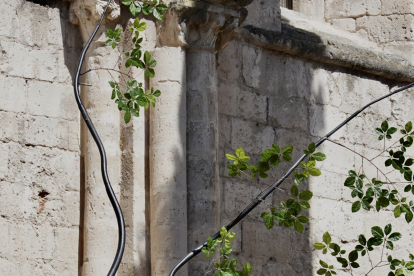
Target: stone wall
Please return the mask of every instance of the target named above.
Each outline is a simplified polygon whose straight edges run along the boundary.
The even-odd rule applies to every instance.
[[[0,6],[0,118],[0,230],[2,237],[0,244],[0,275],[77,275],[78,269],[80,210],[81,201],[80,191],[79,116],[73,96],[72,73],[82,45],[78,39],[79,33],[68,21],[68,4],[57,3],[48,7],[21,0],[17,1],[1,1]]]
[[[107,149],[111,180],[125,216],[127,232],[127,245],[118,275],[166,275],[178,260],[231,220],[265,187],[275,181],[289,164],[283,164],[265,180],[255,183],[249,180],[228,177],[225,156],[241,145],[254,162],[259,160],[261,151],[276,143],[282,146],[295,145],[294,159],[299,157],[302,149],[325,134],[362,105],[414,79],[414,72],[411,68],[411,5],[407,0],[397,4],[391,1],[320,1],[292,0],[293,9],[301,14],[281,8],[279,1],[269,0],[167,1],[175,7],[169,11],[164,24],[147,17],[148,30],[144,34],[144,46],[158,61],[156,77],[144,85],[161,89],[163,94],[156,106],[127,125],[111,100],[107,81],[112,77],[119,81],[119,72],[109,73],[98,68],[116,66],[125,44],[113,51],[103,45],[106,38],[103,25],[88,53],[85,68],[95,69],[83,77],[84,83],[92,83],[93,87],[82,87],[82,97]],[[106,273],[116,249],[117,235],[115,220],[101,180],[99,157],[93,141],[81,121],[73,95],[72,77],[82,46],[97,23],[99,3],[91,0],[57,1],[18,1],[0,3],[0,103],[0,230],[4,237],[0,242],[0,275],[78,275],[92,276]],[[328,158],[322,165],[323,175],[304,184],[315,193],[308,214],[311,220],[301,236],[291,229],[266,229],[259,214],[266,209],[264,203],[233,229],[237,235],[234,249],[239,261],[252,263],[255,275],[315,275],[320,255],[311,247],[328,230],[336,241],[347,249],[360,233],[368,234],[373,225],[383,226],[390,222],[403,233],[409,233],[406,223],[392,218],[392,212],[352,214],[350,190],[343,188],[348,169],[359,169],[360,158],[327,141],[322,148]],[[331,138],[369,156],[381,148],[372,129],[386,119],[394,123],[414,119],[409,115],[414,97],[407,91],[370,108]],[[128,10],[119,8],[117,1],[112,7],[104,27],[127,29],[132,22]],[[200,254],[179,275],[203,275],[208,263]],[[406,234],[399,244],[397,257],[405,257],[414,244]],[[267,203],[277,204],[287,196],[279,190],[267,198]],[[123,74],[139,74],[129,69],[121,69]],[[288,191],[292,183],[286,181],[281,188]],[[366,167],[367,173],[375,174],[374,169]],[[138,81],[145,82],[141,74]]]
[[[257,183],[247,178],[230,178],[227,174],[225,153],[233,153],[240,145],[246,150],[246,154],[252,157],[252,163],[259,161],[261,152],[275,143],[282,147],[293,144],[296,148],[292,157],[295,161],[310,142],[318,140],[364,104],[395,89],[397,83],[366,75],[350,70],[338,68],[259,48],[240,42],[233,42],[220,55],[219,85],[220,179],[222,190],[222,225],[228,224],[264,187],[276,181],[287,168],[287,164],[281,166],[264,181]],[[311,222],[301,236],[292,229],[277,227],[268,231],[259,215],[268,209],[264,204],[254,211],[236,228],[237,242],[236,250],[240,259],[254,263],[254,275],[314,275],[319,258],[329,259],[313,249],[312,243],[321,241],[322,233],[328,230],[339,244],[346,247],[348,242],[354,241],[360,233],[369,234],[371,226],[378,225],[383,227],[389,222],[406,233],[398,248],[398,255],[407,255],[412,245],[407,224],[401,220],[394,220],[392,211],[376,213],[353,214],[351,210],[352,199],[348,188],[342,186],[349,169],[359,169],[360,158],[333,144],[326,142],[320,150],[326,153],[327,159],[322,166],[322,176],[313,178],[307,185],[314,193],[309,214]],[[331,138],[372,158],[381,147],[377,140],[374,128],[384,120],[400,123],[414,119],[402,111],[400,99],[405,98],[408,104],[414,100],[414,96],[407,92],[373,106]],[[283,191],[277,191],[267,199],[268,203],[277,205],[287,197]],[[285,190],[289,191],[293,181],[286,181],[281,187]],[[365,267],[370,265],[364,262]]]

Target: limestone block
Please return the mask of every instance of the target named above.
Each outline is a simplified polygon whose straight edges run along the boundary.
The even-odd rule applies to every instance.
[[[275,226],[275,229],[269,230],[266,228],[262,222],[249,222],[245,221],[242,223],[243,239],[243,252],[245,252],[251,256],[256,256],[254,257],[262,256],[271,257],[278,260],[278,262],[285,263],[289,261],[290,256],[285,252],[290,252],[291,248],[291,242],[289,236],[290,229]]]
[[[353,17],[353,18],[362,16],[366,14],[367,8],[367,0],[349,0],[344,1],[338,0],[326,0],[325,3],[325,19],[331,19],[349,17]]]
[[[19,0],[17,1],[2,1],[0,4],[0,24],[2,27],[0,30],[0,36],[12,37],[15,38],[18,34],[19,33],[15,30],[19,28],[19,21],[17,16],[16,15],[16,10],[17,10],[19,5],[20,5],[25,2],[23,0]]]
[[[7,144],[3,143],[1,143],[0,146],[0,156],[2,156],[1,160],[0,161],[0,179],[5,179],[8,175],[8,171],[9,151]]]
[[[343,183],[341,175],[327,171],[322,171],[322,175],[318,177],[314,177],[310,178],[309,183],[309,189],[313,192],[314,196],[319,197],[327,198],[340,201],[342,197],[342,189]],[[335,166],[335,160],[332,158],[324,161],[331,164],[331,166]]]
[[[299,130],[287,129],[276,129],[276,136],[275,143],[281,148],[285,147],[289,145],[293,145],[294,149],[292,155],[292,159],[298,159],[303,153],[303,149],[307,148],[310,143],[314,140],[308,132],[303,131]]]
[[[356,28],[355,19],[351,18],[346,18],[342,19],[332,19],[331,21],[332,25],[350,32],[355,32],[356,30]]]
[[[56,50],[52,47],[46,48],[48,49],[36,50],[32,49],[19,43],[11,42],[3,39],[0,43],[5,59],[3,63],[0,67],[0,72],[7,72],[8,75],[27,78],[36,78],[47,81],[53,81],[57,74],[57,69],[56,67],[57,63]]]
[[[308,107],[305,101],[299,99],[293,98],[288,99],[284,98],[273,97],[269,99],[269,123],[273,126],[288,129],[298,129],[308,131],[309,127],[309,114]]]
[[[401,14],[412,14],[414,11],[414,4],[412,1],[408,0],[401,0],[399,1],[382,1],[382,6],[381,13],[382,15]]]
[[[240,89],[234,85],[226,85],[221,83],[218,88],[219,106],[219,113],[236,117],[250,120],[262,123],[265,123],[267,118],[267,97],[254,93],[246,91]]]
[[[378,136],[375,132],[375,128],[380,126],[383,120],[380,119],[374,115],[368,114],[363,117],[358,117],[351,121],[347,126],[347,135],[349,142],[361,145],[368,146],[374,149],[382,149],[382,143],[378,143]]]
[[[75,121],[70,121],[52,118],[47,118],[40,116],[33,117],[31,116],[24,116],[23,127],[21,141],[26,144],[47,146],[50,147],[56,147],[67,150],[75,151],[79,151],[79,123]]]
[[[329,77],[329,76],[331,72],[323,68],[312,68],[310,73],[311,91],[310,90],[311,95],[310,97],[312,102],[313,101],[319,104],[323,104],[325,105],[330,103]],[[308,84],[308,82],[304,81],[301,78],[301,82],[305,82],[305,84]],[[306,93],[303,97],[307,98]]]
[[[392,112],[392,117],[394,117],[396,121],[397,122],[401,124],[400,127],[402,127],[409,121],[414,121],[413,114],[412,116],[411,112],[407,112],[407,110],[410,110],[414,100],[414,96],[411,88],[406,92],[399,93],[395,95],[394,94],[391,98]],[[396,86],[389,90],[394,91],[400,87]]]
[[[17,183],[1,182],[0,192],[0,196],[3,200],[0,201],[1,213],[2,216],[14,218],[12,219],[16,220],[20,220],[29,219],[30,216],[36,215],[38,204],[38,202],[32,199],[34,195],[31,188],[26,184]]]
[[[223,208],[227,223],[236,218],[239,213],[257,196],[260,194],[261,190],[259,185],[254,181],[244,176],[242,177],[248,180],[242,180],[240,177],[228,179],[229,178],[223,178]],[[248,215],[247,220],[252,220],[262,222],[262,220],[260,217],[261,213],[267,209],[264,203],[255,209]],[[268,195],[270,196],[265,201],[271,204],[273,195]],[[244,241],[245,241],[245,237],[243,237]]]
[[[367,15],[373,16],[381,14],[381,10],[383,6],[382,5],[382,1],[380,0],[367,0]],[[388,2],[387,0],[386,2]]]
[[[331,131],[346,119],[347,115],[343,112],[341,112],[338,108],[327,106],[316,105],[310,108],[310,133],[314,136],[318,137],[322,137]],[[342,128],[336,132],[332,137],[334,139],[339,139],[345,137],[345,128]]]
[[[19,118],[20,118],[20,116],[14,113],[0,111],[0,120],[4,123],[0,124],[0,140],[4,142],[7,141],[18,141],[19,139],[19,126],[21,126]]]
[[[307,0],[293,0],[293,10],[305,15],[311,19],[314,20],[320,21],[324,21],[324,1],[322,0],[316,0],[311,1]]]
[[[47,11],[49,19],[49,21],[47,33],[47,41],[49,45],[52,44],[63,47],[63,44],[64,34],[62,31],[61,23],[60,12],[58,8],[48,8]]]
[[[313,225],[310,232],[317,237],[318,241],[312,241],[312,243],[319,242],[323,234],[327,231],[335,238],[346,240],[350,237],[358,237],[365,227],[364,218],[358,213],[352,213],[351,208],[352,204],[346,203],[340,201],[320,198],[315,198],[310,201],[311,206],[310,211],[311,221],[314,221]],[[345,225],[348,227],[331,227],[332,225],[336,225],[337,222],[340,222],[342,226]]]
[[[281,32],[281,20],[280,5],[279,0],[276,1],[272,0],[265,0],[263,1],[254,1],[247,7],[248,15],[246,19],[243,24],[246,25],[252,25],[256,27],[271,31],[277,32]]]
[[[220,53],[218,63],[218,77],[220,80],[232,82],[237,80],[241,74],[243,58],[242,53],[242,46],[240,42],[236,41],[233,41],[228,44],[228,46]]]
[[[385,43],[397,41],[410,41],[414,39],[414,35],[412,26],[411,26],[414,20],[414,16],[410,14],[404,15],[375,16],[369,16],[361,17],[356,19],[356,26],[357,30],[364,29],[367,33],[370,40],[379,43]]]
[[[77,120],[79,115],[76,103],[73,94],[73,90],[72,86],[68,85],[35,81],[28,81],[28,87],[29,91],[27,100],[31,103],[28,107],[28,113],[34,115],[39,115],[70,120]]]
[[[325,161],[318,163],[318,167],[319,165],[322,173],[326,171],[329,172],[342,174],[347,175],[349,170],[354,170],[355,168],[354,166],[356,158],[354,154],[346,149],[342,147],[327,141],[319,147],[318,146],[318,151],[323,152],[327,157]],[[352,149],[353,149],[353,146],[347,145]],[[341,159],[336,157],[341,156]]]
[[[20,41],[25,44],[30,46],[43,47],[47,45],[47,41],[49,29],[49,22],[43,18],[49,18],[48,12],[48,8],[28,2],[24,2],[24,4],[19,7],[16,12],[19,19]]]
[[[257,123],[236,118],[232,118],[232,128],[231,132],[232,142],[232,147],[235,151],[238,147],[242,146],[246,153],[246,155],[253,154],[261,154],[263,151],[271,146],[275,139],[275,133],[274,129],[270,126],[262,125]]]
[[[242,56],[244,57],[243,62],[243,75],[245,83],[248,87],[256,88],[255,89],[259,88],[260,78],[262,72],[260,66],[262,58],[262,50],[254,47],[248,46],[244,46],[242,50]]]
[[[4,88],[4,89],[1,95],[0,110],[16,112],[26,112],[26,102],[27,88],[24,79],[20,78],[17,78],[0,76],[0,86]]]

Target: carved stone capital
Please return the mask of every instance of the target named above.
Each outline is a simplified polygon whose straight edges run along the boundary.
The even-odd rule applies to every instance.
[[[80,25],[84,42],[89,38],[101,17],[107,4],[107,1],[97,0],[72,0],[70,8],[70,15],[69,19],[71,23],[76,25]],[[113,0],[110,5],[106,16],[106,20],[111,22],[116,20],[120,18],[120,10],[119,0]]]
[[[245,19],[248,11],[244,8],[231,8],[227,6],[212,4],[210,2],[223,2],[223,1],[210,0],[209,2],[202,1],[193,2],[191,1],[173,7],[166,16],[165,22],[159,25],[159,45],[172,46],[199,47],[214,51],[222,49],[231,41],[238,37],[239,32],[238,28]],[[249,0],[244,1],[224,1],[228,2],[252,2]]]

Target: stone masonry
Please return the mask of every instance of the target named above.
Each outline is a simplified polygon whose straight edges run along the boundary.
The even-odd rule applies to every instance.
[[[317,140],[366,103],[414,80],[413,21],[414,7],[411,1],[369,0],[282,1],[293,10],[282,8],[278,0],[164,0],[170,7],[162,23],[150,16],[141,18],[147,23],[143,45],[157,61],[156,76],[147,83],[139,70],[120,68],[118,62],[125,63],[123,52],[129,45],[122,42],[115,51],[104,45],[106,38],[105,28],[121,28],[125,40],[133,20],[128,10],[115,0],[87,55],[84,70],[94,69],[81,79],[92,87],[82,86],[82,98],[106,148],[110,179],[124,213],[127,233],[127,244],[118,275],[165,276],[181,258],[237,216],[263,188],[275,181],[289,166],[285,163],[258,184],[246,178],[229,178],[225,155],[242,146],[255,163],[260,159],[260,153],[275,143],[282,147],[289,145],[296,146],[292,156],[295,160],[310,142]],[[106,1],[100,0],[17,0],[0,2],[0,158],[0,275],[106,275],[116,250],[117,238],[116,221],[102,182],[98,150],[80,117],[74,98],[72,82],[80,52],[98,20]],[[304,234],[280,227],[268,231],[259,215],[268,208],[263,203],[232,230],[237,234],[233,251],[240,263],[251,262],[255,276],[316,276],[320,258],[329,260],[311,245],[320,241],[323,233],[329,230],[334,241],[348,250],[361,232],[368,235],[372,226],[390,223],[404,236],[397,244],[393,257],[406,258],[414,246],[411,228],[402,219],[396,220],[391,211],[352,213],[350,190],[343,186],[348,170],[360,168],[361,158],[327,141],[320,149],[328,156],[321,166],[322,175],[304,183],[314,193]],[[412,89],[381,102],[370,108],[334,135],[333,140],[370,157],[382,148],[373,129],[385,120],[400,127],[408,120],[414,120],[411,110],[414,100]],[[122,81],[122,74],[138,75],[137,80],[162,91],[156,106],[127,124],[110,97],[109,80]],[[205,275],[210,263],[200,254],[176,274],[182,276]],[[266,202],[275,205],[285,198],[292,181],[288,180]],[[353,275],[363,275],[370,263],[365,259]],[[375,170],[368,166],[365,172],[375,178]],[[389,272],[384,268],[375,275],[385,275]],[[379,255],[372,254],[373,261],[378,261]]]

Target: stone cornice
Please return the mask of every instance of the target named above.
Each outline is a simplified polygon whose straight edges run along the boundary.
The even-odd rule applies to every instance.
[[[329,31],[329,27],[322,31],[319,25],[324,23],[316,23],[318,28],[313,28],[308,24],[303,24],[299,26],[294,21],[294,16],[289,16],[289,20],[285,17],[282,23],[282,32],[276,32],[269,31],[251,26],[243,26],[241,33],[242,40],[250,44],[263,48],[279,51],[285,53],[328,64],[349,68],[371,74],[380,76],[387,79],[410,82],[414,81],[414,70],[411,63],[402,57],[387,53],[364,41],[360,38],[353,34],[343,34],[338,30]]]

